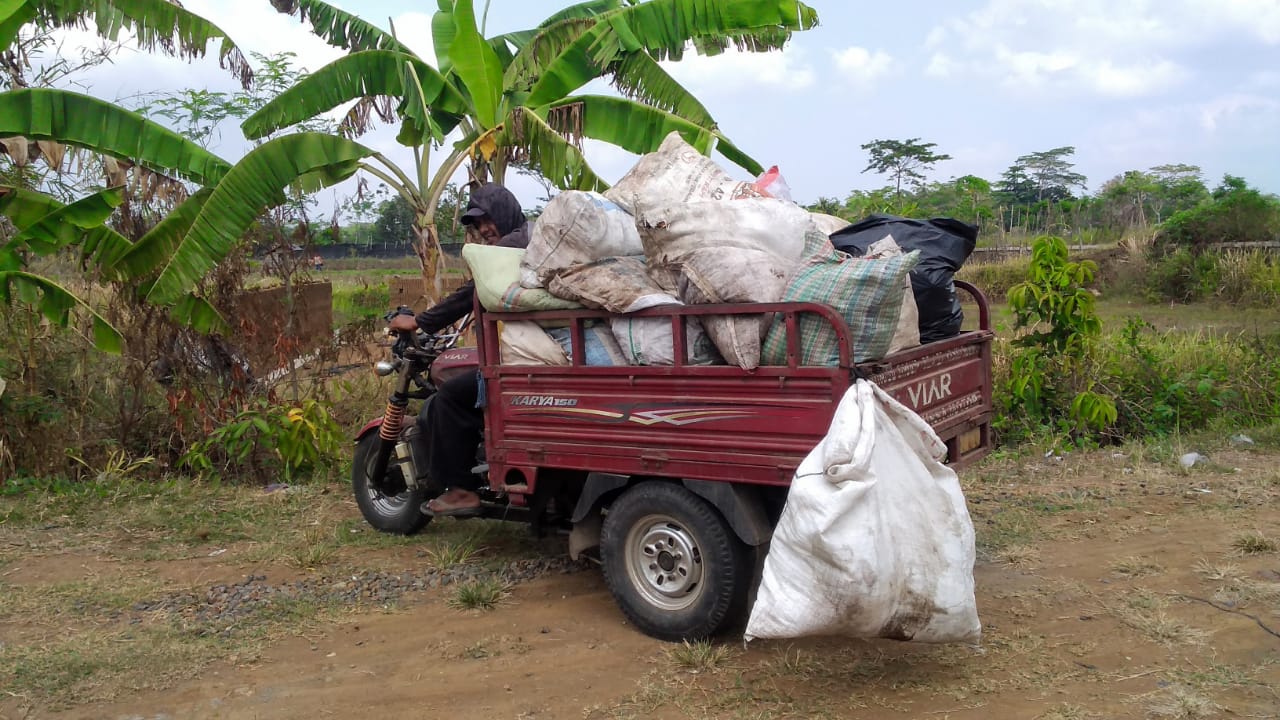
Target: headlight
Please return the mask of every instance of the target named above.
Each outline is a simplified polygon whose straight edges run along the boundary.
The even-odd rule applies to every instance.
[[[397,370],[393,363],[386,361],[379,361],[374,365],[375,373],[379,376],[388,376],[392,374]]]

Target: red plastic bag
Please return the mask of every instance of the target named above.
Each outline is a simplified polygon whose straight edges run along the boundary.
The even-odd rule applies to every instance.
[[[755,189],[767,197],[789,201],[793,201],[790,189],[780,172],[777,165],[771,167],[754,182]]]

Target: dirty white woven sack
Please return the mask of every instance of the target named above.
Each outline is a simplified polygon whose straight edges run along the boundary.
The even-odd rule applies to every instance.
[[[551,200],[532,227],[529,245],[521,263],[521,285],[527,288],[545,288],[554,276],[573,267],[616,256],[642,255],[643,248],[632,216],[599,193],[571,190],[561,193]]]
[[[886,638],[924,642],[976,642],[981,632],[974,594],[974,531],[955,472],[941,462],[946,446],[923,420],[867,380],[859,380],[839,403],[828,433],[798,468],[765,561],[762,581],[746,630],[746,638],[790,638],[819,635]]]

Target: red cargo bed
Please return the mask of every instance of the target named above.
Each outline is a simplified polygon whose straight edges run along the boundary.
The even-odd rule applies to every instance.
[[[589,310],[479,314],[480,358],[486,397],[487,456],[492,486],[527,484],[532,492],[540,470],[561,469],[634,476],[681,478],[779,486],[788,484],[797,465],[826,433],[837,403],[858,375],[868,377],[924,418],[948,444],[950,462],[960,466],[982,457],[991,448],[991,333],[986,299],[974,287],[957,282],[979,304],[979,329],[852,367],[848,326],[831,307],[808,303],[666,306],[635,313],[631,317],[667,318],[675,325],[675,357],[684,358],[684,318],[708,315],[782,313],[788,329],[788,365],[745,370],[735,366],[586,366],[584,358],[583,323],[608,321],[609,313]],[[522,320],[570,326],[575,354],[569,366],[499,365],[498,322]],[[799,366],[797,318],[804,313],[817,314],[836,329],[842,350],[839,367]]]

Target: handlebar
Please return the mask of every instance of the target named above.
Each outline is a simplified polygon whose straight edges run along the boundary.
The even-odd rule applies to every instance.
[[[404,355],[403,348],[398,347],[401,342],[406,342],[409,348],[418,353],[425,355],[435,355],[452,348],[456,345],[471,322],[472,316],[468,313],[452,332],[429,334],[415,328],[413,332],[391,331],[398,338],[394,352],[399,355]],[[397,316],[413,316],[414,312],[410,307],[402,305],[384,315],[384,319],[389,323]]]

